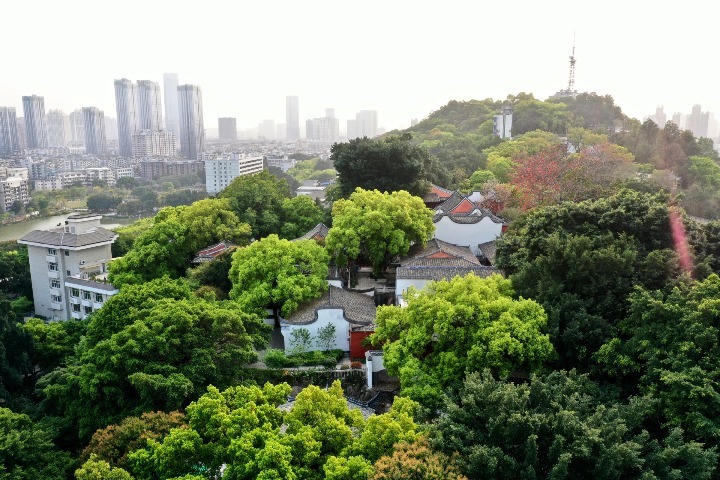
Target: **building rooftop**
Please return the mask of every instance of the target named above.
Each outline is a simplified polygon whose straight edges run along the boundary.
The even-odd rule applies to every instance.
[[[367,295],[346,290],[330,285],[327,291],[319,298],[305,303],[295,312],[288,317],[285,322],[297,325],[304,325],[312,323],[316,321],[318,317],[318,311],[326,309],[342,309],[345,317],[350,323],[360,325],[368,325],[374,322],[376,314],[376,306],[373,298]]]
[[[312,240],[321,241],[326,239],[329,229],[324,223],[320,222],[314,227],[309,231],[300,237],[298,237],[292,241],[305,240]]]
[[[499,274],[500,272],[496,267],[478,265],[474,266],[421,266],[397,267],[396,279],[420,279],[437,281],[444,280],[449,280],[457,276],[463,276],[472,273],[481,278],[488,277],[494,274]]]
[[[117,238],[117,234],[111,231],[101,227],[90,228],[92,229],[81,234],[65,232],[63,227],[47,230],[35,230],[30,232],[18,240],[18,243],[25,244],[40,244],[55,247],[83,247],[111,243]]]
[[[118,293],[119,291],[115,286],[109,283],[96,281],[87,279],[83,279],[75,277],[68,277],[65,281],[66,285],[78,286],[82,288],[82,287],[93,288],[105,291],[109,293],[114,294]]]
[[[208,247],[196,253],[192,261],[194,263],[202,263],[211,261],[226,251],[231,250],[238,246],[226,241],[224,241]]]
[[[414,246],[406,257],[398,262],[403,266],[465,266],[480,265],[479,261],[468,246],[459,246],[434,238],[427,242],[424,247],[418,246]]]

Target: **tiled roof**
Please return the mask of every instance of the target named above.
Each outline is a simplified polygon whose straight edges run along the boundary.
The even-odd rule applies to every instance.
[[[495,263],[496,253],[496,241],[491,241],[485,243],[479,244],[478,247],[489,261],[493,264]]]
[[[112,242],[117,238],[117,234],[101,227],[96,227],[87,232],[78,234],[65,232],[63,228],[47,230],[35,230],[30,232],[18,240],[19,243],[36,243],[58,247],[81,247],[96,244],[102,244]]]
[[[433,184],[430,190],[423,198],[425,203],[436,204],[442,202],[451,196],[453,192],[452,190],[446,189]]]
[[[504,221],[487,210],[481,210],[482,214],[455,214],[439,213],[434,215],[433,222],[436,223],[444,217],[448,217],[453,222],[459,224],[474,224],[480,222],[483,218],[488,217],[495,223],[504,224]]]
[[[417,247],[412,250],[409,255],[400,261],[401,266],[462,266],[481,265],[468,246],[459,246],[434,238],[427,242],[426,247]]]
[[[330,285],[327,291],[319,298],[305,303],[295,312],[288,317],[285,321],[292,324],[301,325],[309,324],[315,322],[318,316],[317,314],[318,310],[329,309],[342,309],[344,312],[344,317],[351,323],[361,325],[368,325],[374,322],[376,313],[376,306],[373,298],[366,295],[346,290]]]
[[[469,267],[449,266],[439,266],[397,267],[396,279],[421,279],[437,281],[442,280],[449,280],[457,276],[464,276],[472,272],[479,277],[487,277],[493,274],[501,272],[497,268],[478,265]]]
[[[195,257],[192,259],[193,263],[200,263],[207,262],[212,260],[221,254],[227,251],[236,247],[237,246],[229,242],[224,241],[211,246],[204,249],[196,253]]]
[[[475,204],[466,198],[463,198],[459,204],[452,209],[449,213],[454,214],[468,214],[479,208]]]
[[[329,229],[324,223],[320,222],[312,229],[302,236],[293,240],[293,241],[304,240],[324,240],[327,236]]]
[[[462,201],[467,198],[455,190],[451,196],[447,198],[448,199],[436,208],[444,213],[449,213],[459,205]]]

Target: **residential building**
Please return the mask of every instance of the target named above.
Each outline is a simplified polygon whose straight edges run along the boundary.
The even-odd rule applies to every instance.
[[[164,96],[165,118],[165,130],[173,133],[176,139],[178,139],[180,134],[178,104],[178,75],[174,73],[166,73],[163,75],[164,83]]]
[[[25,132],[26,148],[33,149],[48,147],[48,137],[46,119],[45,114],[44,97],[35,95],[22,97],[24,116]]]
[[[374,110],[362,110],[356,114],[356,131],[357,137],[363,137],[374,138],[378,133],[378,112]]]
[[[26,206],[29,200],[28,183],[28,179],[16,176],[12,176],[4,179],[0,180],[0,209],[4,212],[9,211],[14,203],[18,201]]]
[[[162,104],[159,83],[148,80],[140,80],[137,82],[138,106],[138,130],[143,130],[156,131],[163,130],[164,126],[162,111]]]
[[[204,165],[204,161],[170,160],[143,159],[139,164],[140,174],[141,178],[153,180],[158,178],[170,176],[180,176],[193,174],[197,174],[203,171]]]
[[[504,106],[499,114],[494,115],[493,120],[494,123],[493,128],[493,133],[502,139],[512,139],[512,134],[513,108],[509,106]]]
[[[286,139],[290,141],[297,141],[300,137],[299,108],[299,100],[297,96],[286,96]]]
[[[660,128],[664,128],[667,120],[667,116],[664,111],[664,106],[658,106],[654,115],[647,116],[648,118],[658,125]]]
[[[339,120],[335,118],[326,116],[326,117],[311,119],[306,120],[306,139],[311,140],[326,142],[336,142],[339,138]]]
[[[104,154],[107,148],[105,132],[104,112],[95,107],[82,107],[85,139],[85,149],[87,154]]]
[[[234,141],[238,140],[237,133],[237,129],[236,118],[228,117],[222,117],[218,119],[218,124],[219,140]]]
[[[62,110],[49,110],[46,117],[48,132],[48,147],[64,147],[66,144],[66,132],[69,128],[69,119]]]
[[[156,157],[174,157],[176,154],[176,142],[175,135],[168,131],[154,131],[144,130],[133,134],[133,157],[137,158]]]
[[[300,161],[296,159],[291,159],[286,155],[281,156],[267,155],[266,158],[267,166],[281,169],[285,173],[291,168],[297,165]]]
[[[303,185],[297,188],[295,192],[297,196],[307,196],[314,200],[324,201],[325,199],[326,186],[319,185],[318,181],[313,179],[308,179],[303,181]]]
[[[87,214],[73,214],[66,220],[66,225],[48,230],[35,230],[22,237],[17,243],[27,245],[29,258],[35,310],[35,315],[40,315],[52,321],[65,320],[72,318],[82,319],[102,307],[110,297],[119,292],[114,286],[96,278],[103,278],[107,271],[107,266],[112,259],[111,246],[118,234],[100,227],[101,215]]]
[[[203,116],[202,97],[200,87],[195,85],[186,84],[177,87],[179,112],[180,136],[180,143],[181,155],[191,160],[201,160],[204,147],[205,135]]]
[[[697,104],[693,106],[692,111],[686,118],[685,129],[690,131],[697,137],[708,137],[708,132],[710,113],[701,111],[701,106]]]
[[[84,117],[82,110],[75,110],[69,114],[69,137],[70,137],[69,141],[75,144],[80,144],[84,145],[85,140]]]
[[[258,156],[254,157],[246,156],[242,154],[233,153],[228,155],[221,155],[211,159],[206,159],[204,162],[206,182],[206,189],[209,194],[215,195],[226,187],[236,178],[240,176],[258,173],[263,170],[263,156]]]
[[[94,181],[98,181],[105,182],[106,185],[111,186],[115,186],[115,176],[113,171],[108,167],[90,167],[85,169],[86,179],[86,185],[92,185]]]
[[[11,107],[0,107],[0,156],[9,156],[21,149],[19,141],[17,128],[18,124],[15,108]]]
[[[119,80],[114,80],[118,131],[118,141],[119,155],[127,157],[132,156],[132,134],[139,130],[139,115],[137,109],[137,87],[131,80],[123,78]]]

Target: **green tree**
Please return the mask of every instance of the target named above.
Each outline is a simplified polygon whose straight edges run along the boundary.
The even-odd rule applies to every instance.
[[[183,190],[171,191],[165,194],[162,199],[163,205],[175,207],[183,205],[190,205],[195,202],[203,199],[207,197],[207,192],[203,191],[185,189]]]
[[[461,474],[455,464],[455,459],[440,452],[432,450],[426,437],[422,437],[414,442],[403,442],[395,445],[393,454],[381,457],[374,465],[374,473],[371,480],[468,480],[465,476]]]
[[[374,345],[383,345],[384,363],[389,374],[398,376],[401,382],[403,393],[433,411],[439,407],[446,392],[459,386],[467,373],[491,368],[504,378],[515,370],[532,371],[554,356],[554,351],[547,334],[542,333],[547,317],[542,307],[533,300],[515,300],[511,282],[497,275],[487,278],[480,278],[471,273],[464,277],[456,277],[450,281],[433,282],[420,292],[414,291],[409,292],[407,307],[382,306],[378,309],[376,333],[371,337]]]
[[[380,276],[393,256],[406,254],[413,243],[423,244],[432,237],[434,229],[431,212],[419,197],[415,197],[404,191],[397,191],[390,193],[382,193],[378,190],[368,191],[359,188],[346,200],[338,200],[333,205],[333,225],[326,238],[326,248],[342,264],[346,264],[348,260],[367,259],[372,263],[375,276]]]
[[[165,208],[154,217],[152,226],[138,236],[129,252],[123,257],[115,260],[110,265],[110,281],[117,286],[132,283],[139,283],[167,275],[174,278],[184,275],[195,253],[210,245],[226,240],[239,244],[245,244],[250,233],[248,225],[241,223],[231,210],[227,199],[205,199],[188,206]]]
[[[54,480],[68,477],[72,466],[72,460],[69,454],[56,448],[53,442],[58,433],[45,422],[34,422],[28,415],[12,412],[9,408],[0,407],[0,478],[18,480]]]
[[[0,272],[2,272],[0,280],[0,294],[4,294],[10,298],[21,296],[32,298],[32,287],[30,275],[30,267],[27,246],[18,244],[15,242],[0,242]]]
[[[121,468],[113,467],[107,462],[103,460],[99,460],[94,454],[80,468],[75,471],[75,478],[78,480],[133,480],[133,478],[128,472]]]
[[[300,196],[289,199],[285,199],[282,204],[281,210],[282,226],[280,236],[287,239],[294,239],[303,235],[318,224],[323,221],[325,214],[323,210],[318,206],[314,200],[307,196]]]
[[[98,193],[90,195],[87,199],[87,208],[92,211],[101,212],[106,212],[115,209],[122,201],[122,197],[107,193]]]
[[[335,344],[336,330],[336,326],[332,323],[328,323],[327,325],[319,329],[318,330],[316,338],[316,345],[324,351],[330,351]]]
[[[637,478],[712,478],[717,460],[717,453],[701,444],[685,440],[681,429],[672,429],[666,438],[653,438],[642,423],[653,421],[649,414],[653,401],[646,399],[634,399],[627,403],[619,403],[587,378],[571,372],[555,372],[546,377],[533,377],[530,383],[518,384],[497,380],[488,371],[469,374],[457,401],[449,404],[445,415],[440,418],[432,442],[433,446],[447,455],[458,453],[456,460],[463,474],[469,478],[550,479],[590,478],[599,479]]]
[[[432,159],[424,149],[411,143],[411,134],[405,134],[401,136],[390,136],[379,140],[364,138],[353,139],[346,143],[336,143],[331,148],[331,158],[338,173],[338,182],[341,196],[346,199],[358,188],[388,192],[404,190],[416,195],[424,195],[430,189],[426,178],[432,167]]]
[[[16,316],[12,310],[10,302],[0,292],[0,402],[10,402],[13,396],[21,393],[25,383],[33,372],[33,365],[30,358],[33,349],[32,338],[18,325]]]
[[[284,179],[279,179],[267,171],[263,171],[253,175],[243,175],[233,180],[226,188],[219,192],[218,197],[229,199],[231,208],[242,222],[249,224],[254,238],[259,239],[271,234],[279,234],[281,226],[282,205],[284,200],[290,197],[290,193],[287,184]]]
[[[293,242],[279,239],[276,235],[271,235],[261,240],[254,242],[247,247],[238,249],[233,254],[230,275],[233,287],[230,293],[231,298],[248,311],[263,312],[267,308],[277,308],[284,317],[294,312],[302,302],[319,297],[327,288],[326,278],[328,273],[329,256],[324,249],[315,242],[310,240]]]
[[[115,187],[122,188],[127,190],[131,190],[138,186],[137,180],[133,177],[122,177],[117,179]]]
[[[230,249],[219,255],[211,261],[202,263],[196,267],[188,270],[187,276],[190,281],[197,284],[201,287],[206,286],[212,287],[218,289],[223,295],[222,299],[227,298],[232,288],[232,283],[230,279],[229,274],[232,264],[232,256],[234,249]]]

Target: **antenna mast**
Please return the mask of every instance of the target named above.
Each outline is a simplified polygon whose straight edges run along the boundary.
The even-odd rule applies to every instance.
[[[573,42],[572,55],[569,57],[570,61],[570,70],[568,88],[568,92],[573,92],[574,88],[575,74],[575,64],[576,62],[574,54],[575,52],[575,31],[573,34]]]

